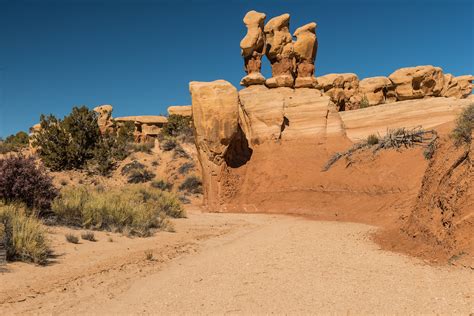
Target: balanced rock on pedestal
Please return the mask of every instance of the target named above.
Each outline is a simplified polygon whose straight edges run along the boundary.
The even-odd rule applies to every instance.
[[[272,78],[267,79],[265,83],[269,88],[282,87],[294,87],[295,64],[293,46],[292,37],[289,31],[289,26],[290,14],[284,14],[273,18],[268,21],[264,28],[266,40],[266,55],[271,64],[272,70]]]
[[[315,68],[314,64],[317,52],[317,38],[315,32],[317,24],[312,22],[297,29],[294,33],[294,35],[297,39],[293,44],[295,60],[296,60],[296,68],[297,76],[295,82],[295,88],[305,87],[310,88],[317,88],[317,81],[314,75]]]
[[[267,15],[254,11],[249,11],[244,17],[243,21],[247,28],[247,33],[240,43],[241,50],[241,54],[244,58],[244,65],[247,75],[243,77],[240,83],[243,86],[257,85],[265,83],[265,79],[261,73],[261,59],[264,54],[265,48],[265,35],[263,29],[264,21]]]

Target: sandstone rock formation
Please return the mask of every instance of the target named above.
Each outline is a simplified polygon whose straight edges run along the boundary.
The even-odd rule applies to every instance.
[[[263,30],[264,22],[266,15],[252,10],[247,13],[244,18],[243,21],[247,28],[247,33],[240,43],[241,50],[241,54],[244,58],[244,64],[247,75],[241,79],[241,85],[246,86],[263,84],[265,83],[265,79],[261,73],[261,59],[265,52],[265,34]]]
[[[368,105],[372,106],[387,103],[396,102],[396,96],[394,90],[394,86],[391,81],[391,80],[386,77],[380,76],[378,77],[372,77],[364,79],[359,81],[359,87],[357,93],[359,99],[355,102],[353,98],[353,103],[361,102],[363,98],[366,98]]]
[[[169,115],[178,115],[187,117],[191,117],[192,115],[192,107],[189,105],[185,105],[187,106],[169,106],[167,110]]]
[[[219,199],[225,194],[222,188],[224,181],[222,178],[225,173],[225,168],[227,167],[226,156],[228,150],[234,137],[238,134],[239,103],[237,89],[228,82],[223,80],[218,80],[211,82],[191,82],[189,86],[192,99],[192,110],[195,138],[195,142],[198,152],[198,156],[202,169],[204,193],[204,202],[211,207],[216,207],[219,203]]]
[[[133,122],[135,125],[134,138],[136,143],[145,142],[150,142],[156,139],[162,128],[167,122],[167,118],[163,116],[153,116],[136,116],[118,117],[113,120],[118,123],[117,125],[119,126],[125,122]]]
[[[472,86],[473,88],[472,81],[474,80],[474,76],[470,75],[455,77],[450,74],[444,74],[444,86],[442,90],[441,95],[445,97],[466,98],[472,93]]]
[[[98,122],[99,128],[101,133],[104,134],[108,131],[112,131],[114,124],[112,118],[112,113],[113,109],[112,105],[103,105],[96,107],[93,109],[97,114],[98,112]]]
[[[358,90],[359,86],[359,80],[356,74],[352,73],[343,73],[341,74],[328,74],[323,76],[317,77],[318,87],[320,89],[335,103],[338,111],[352,110],[350,109],[358,108],[358,100],[350,99],[355,96]]]
[[[317,39],[315,32],[316,28],[316,23],[312,22],[297,29],[293,35],[297,38],[293,45],[296,64],[296,73],[295,88],[305,87],[308,88],[315,88],[317,85],[317,81],[314,76],[315,66],[315,60],[318,46]]]
[[[293,87],[296,68],[294,57],[294,53],[292,37],[289,31],[289,26],[290,14],[284,14],[273,18],[268,21],[264,28],[266,43],[266,55],[271,64],[272,70],[272,78],[266,79],[266,85],[271,88],[282,87]]]
[[[342,119],[347,137],[355,142],[359,141],[371,134],[384,136],[389,128],[393,129],[402,127],[409,128],[414,128],[420,126],[425,129],[429,129],[447,122],[453,121],[462,110],[464,108],[473,102],[468,99],[442,98],[429,98],[431,99],[411,100],[403,101],[371,107],[354,111],[339,112]]]
[[[395,86],[395,92],[399,101],[429,97],[433,97],[440,96],[442,90],[444,86],[444,76],[441,68],[432,66],[419,66],[415,67],[410,67],[398,69],[389,76],[389,78]]]

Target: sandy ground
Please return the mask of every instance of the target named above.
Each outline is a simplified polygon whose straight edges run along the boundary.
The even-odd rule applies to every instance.
[[[159,233],[152,238],[132,239],[113,234],[97,233],[98,241],[94,243],[83,241],[78,246],[64,242],[65,228],[54,228],[52,232],[54,248],[61,253],[52,265],[41,267],[19,263],[9,264],[6,272],[0,273],[0,314],[217,314],[254,314],[259,313],[296,314],[321,313],[342,314],[433,314],[468,314],[473,312],[473,300],[474,270],[450,266],[433,267],[417,259],[381,250],[369,237],[376,228],[362,224],[319,221],[276,215],[240,214],[202,214],[192,211],[188,218],[175,221],[177,233]],[[153,251],[154,260],[147,260],[144,251]]]

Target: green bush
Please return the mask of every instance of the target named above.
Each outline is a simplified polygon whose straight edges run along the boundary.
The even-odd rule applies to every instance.
[[[163,151],[170,151],[176,148],[178,144],[175,138],[171,138],[169,137],[162,140],[161,147]]]
[[[142,152],[146,153],[151,154],[152,150],[154,147],[154,142],[147,142],[143,143],[135,143],[131,145],[134,152]]]
[[[194,175],[192,175],[187,177],[179,187],[180,192],[181,191],[185,191],[189,193],[197,194],[201,194],[203,192],[202,189],[202,182],[199,178]]]
[[[189,171],[194,169],[195,165],[193,162],[185,162],[185,163],[181,165],[178,169],[178,172],[181,174],[187,174]]]
[[[33,262],[37,264],[45,264],[50,253],[49,243],[46,237],[46,230],[40,221],[34,215],[27,215],[24,207],[16,204],[0,205],[0,223],[4,225],[4,230],[3,237],[8,260],[16,260],[28,262]]]
[[[21,131],[13,135],[8,136],[5,140],[0,141],[0,154],[4,154],[10,152],[17,152],[24,148],[28,147],[29,143],[29,137],[27,133],[23,131]]]
[[[142,183],[150,181],[155,177],[155,174],[148,170],[148,168],[144,165],[135,160],[122,167],[121,174],[128,177],[127,180],[128,183]]]
[[[102,192],[84,187],[78,187],[64,188],[58,198],[52,203],[52,209],[57,218],[57,222],[88,228],[113,230],[115,229],[122,232],[129,231],[131,235],[146,236],[151,235],[154,229],[168,229],[170,224],[166,217],[185,217],[185,213],[181,205],[174,195],[157,189],[140,185],[132,185],[121,189],[113,189]]]
[[[366,108],[370,106],[369,100],[368,99],[366,95],[365,94],[362,98],[361,102],[360,102],[359,106],[362,110],[362,108]]]
[[[163,128],[161,132],[164,136],[172,137],[185,136],[185,140],[191,139],[192,142],[193,131],[191,125],[191,118],[189,117],[178,115],[171,115],[168,117],[168,121]]]
[[[94,151],[100,139],[100,132],[97,123],[97,113],[88,109],[86,106],[74,107],[70,115],[61,120],[52,115],[46,116],[42,115],[40,119],[41,128],[33,137],[33,146],[38,147],[38,154],[47,166],[55,171],[59,170],[80,169],[84,167],[87,161],[94,158]]]
[[[164,180],[154,180],[156,181],[152,181],[151,184],[152,187],[155,188],[159,189],[163,191],[171,191],[173,184]]]
[[[459,116],[456,121],[456,125],[454,129],[451,134],[452,138],[453,138],[456,145],[458,146],[462,144],[470,144],[472,140],[472,131],[474,127],[474,103],[473,103],[463,110]]]

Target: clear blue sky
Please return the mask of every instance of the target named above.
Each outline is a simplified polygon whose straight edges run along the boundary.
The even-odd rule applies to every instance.
[[[317,76],[334,72],[356,72],[361,78],[388,74],[400,67],[428,64],[436,65],[455,75],[474,73],[473,59],[474,1],[439,0],[429,1],[242,1],[142,1],[82,0],[42,1],[0,0],[0,136],[27,129],[38,121],[41,113],[52,113],[61,117],[68,113],[73,105],[85,105],[92,107],[101,104],[113,104],[115,116],[166,113],[167,106],[190,104],[188,85],[189,81],[210,81],[223,78],[237,86],[244,73],[239,44],[246,31],[241,19],[247,11],[253,9],[267,13],[267,19],[287,12],[291,14],[291,31],[311,21],[318,22],[319,49],[316,64]],[[264,75],[268,76],[269,66],[265,60]]]

